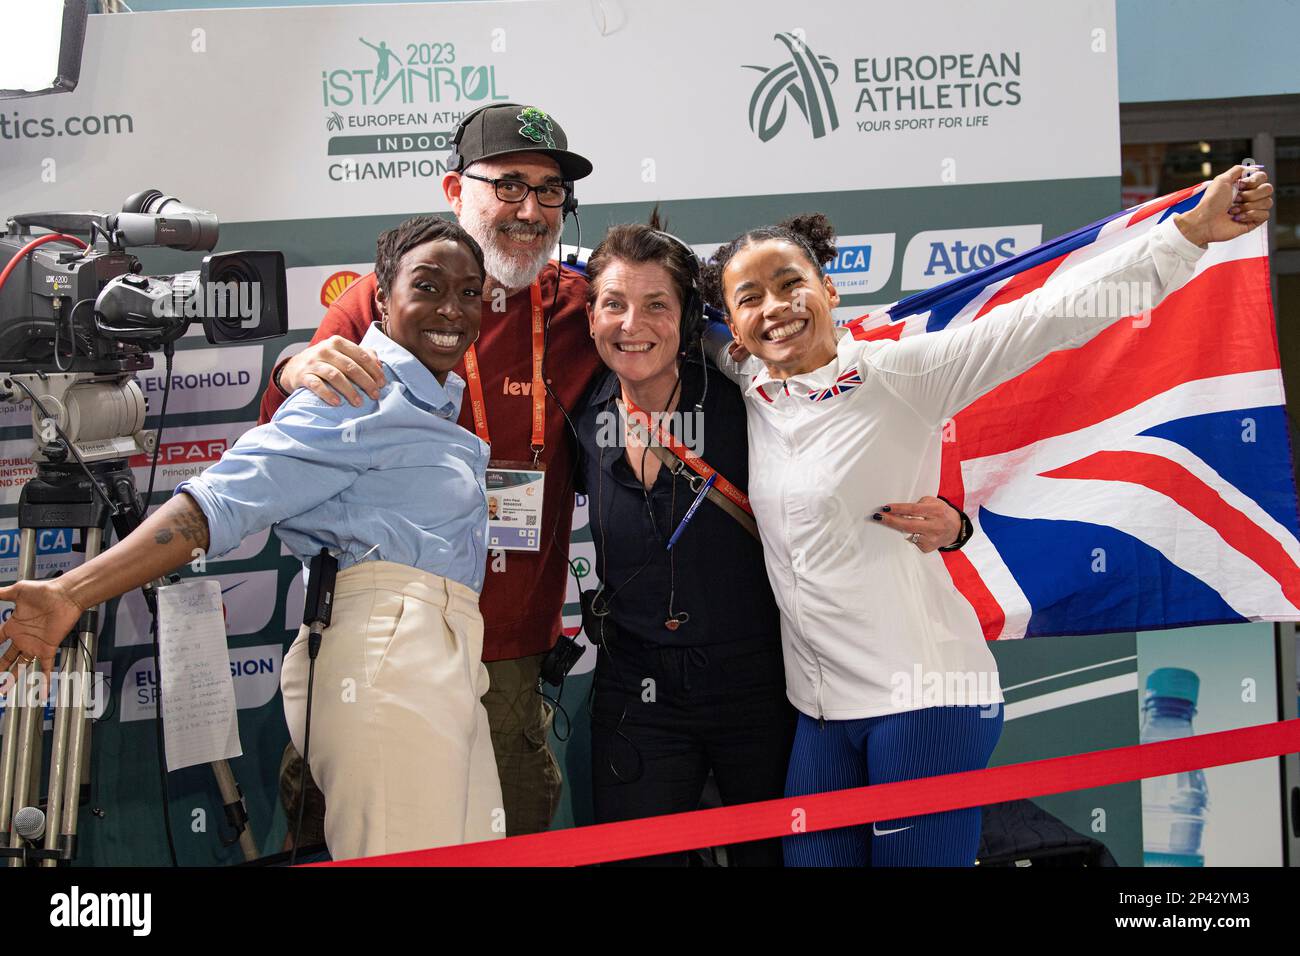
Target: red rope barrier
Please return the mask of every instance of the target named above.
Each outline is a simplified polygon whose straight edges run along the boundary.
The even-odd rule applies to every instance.
[[[320,864],[324,866],[553,866],[584,865],[809,832],[1108,785],[1203,768],[1300,752],[1300,719],[1170,740],[972,771],[741,805],[562,830],[498,840]]]

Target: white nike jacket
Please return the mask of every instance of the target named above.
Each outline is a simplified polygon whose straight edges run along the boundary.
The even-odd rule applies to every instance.
[[[937,705],[988,705],[1002,701],[995,664],[974,611],[953,585],[939,553],[923,554],[902,535],[869,517],[887,502],[913,501],[938,490],[943,423],[964,407],[1057,349],[1079,347],[1122,315],[1097,315],[1122,297],[1087,293],[1088,285],[1102,281],[1144,284],[1152,307],[1189,278],[1203,250],[1184,238],[1171,217],[1143,235],[1077,266],[1040,290],[962,327],[887,341],[859,341],[840,329],[837,356],[825,366],[782,383],[755,358],[738,365],[724,350],[731,338],[714,327],[709,336],[718,366],[740,384],[746,398],[749,444],[749,496],[759,525],[769,579],[780,611],[788,698],[803,714],[831,719],[855,719]]]

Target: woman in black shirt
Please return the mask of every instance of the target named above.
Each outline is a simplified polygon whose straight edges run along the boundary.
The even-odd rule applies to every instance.
[[[577,487],[587,495],[600,589],[584,596],[584,626],[598,649],[593,708],[593,800],[596,823],[696,810],[711,771],[725,806],[782,797],[796,716],[786,698],[779,615],[745,494],[748,484],[748,436],[743,398],[733,384],[703,359],[700,348],[703,314],[695,254],[683,242],[655,228],[653,224],[613,227],[587,261],[589,330],[609,371],[595,383],[579,409],[577,424],[581,450]],[[728,848],[732,865],[781,865],[780,842],[768,839]],[[956,537],[962,521],[952,508],[932,524],[945,542]],[[683,522],[707,476],[716,470],[712,495]],[[640,862],[683,865],[688,854],[671,854]]]
[[[644,225],[614,227],[588,260],[590,332],[609,370],[591,389],[576,418],[581,447],[579,485],[587,493],[600,588],[594,610],[604,613],[593,702],[593,791],[596,822],[608,822],[697,809],[710,771],[725,805],[781,797],[794,725],[794,713],[786,698],[778,612],[766,576],[761,547],[751,528],[709,499],[703,502],[668,549],[703,479],[675,455],[659,460],[667,445],[690,449],[720,474],[713,487],[734,486],[741,500],[748,481],[745,411],[738,389],[700,357],[700,313],[694,253],[677,239]],[[733,846],[728,855],[732,865],[781,865],[780,844],[771,840]],[[642,862],[683,865],[688,854],[673,854]],[[653,437],[661,427],[672,439]]]

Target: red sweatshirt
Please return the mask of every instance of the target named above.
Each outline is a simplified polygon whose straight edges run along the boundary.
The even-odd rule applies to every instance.
[[[540,552],[491,552],[480,604],[485,623],[484,660],[506,660],[547,652],[560,632],[573,508],[574,440],[555,401],[546,396],[546,442],[541,458],[546,467],[543,520],[548,530]],[[532,370],[531,301],[528,288],[507,299],[505,312],[492,312],[489,297],[484,300],[481,334],[476,344],[494,460],[531,461]],[[556,290],[556,270],[553,262],[540,272],[543,308],[550,319],[545,371],[549,386],[572,417],[584,393],[602,365],[590,336],[585,311],[587,280],[572,271],[562,269],[558,301],[552,314],[551,302]],[[352,284],[329,308],[312,340],[313,344],[335,334],[358,343],[378,314],[374,306],[375,276],[372,272]],[[271,382],[262,397],[259,424],[269,420],[286,396]],[[474,431],[469,390],[463,397],[459,425]],[[465,378],[463,360],[454,371]]]

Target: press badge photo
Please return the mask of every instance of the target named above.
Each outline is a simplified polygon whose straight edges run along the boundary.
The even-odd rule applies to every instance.
[[[539,552],[544,478],[544,471],[520,463],[518,467],[504,467],[490,466],[485,474],[488,499],[488,546],[493,549],[528,551]]]

